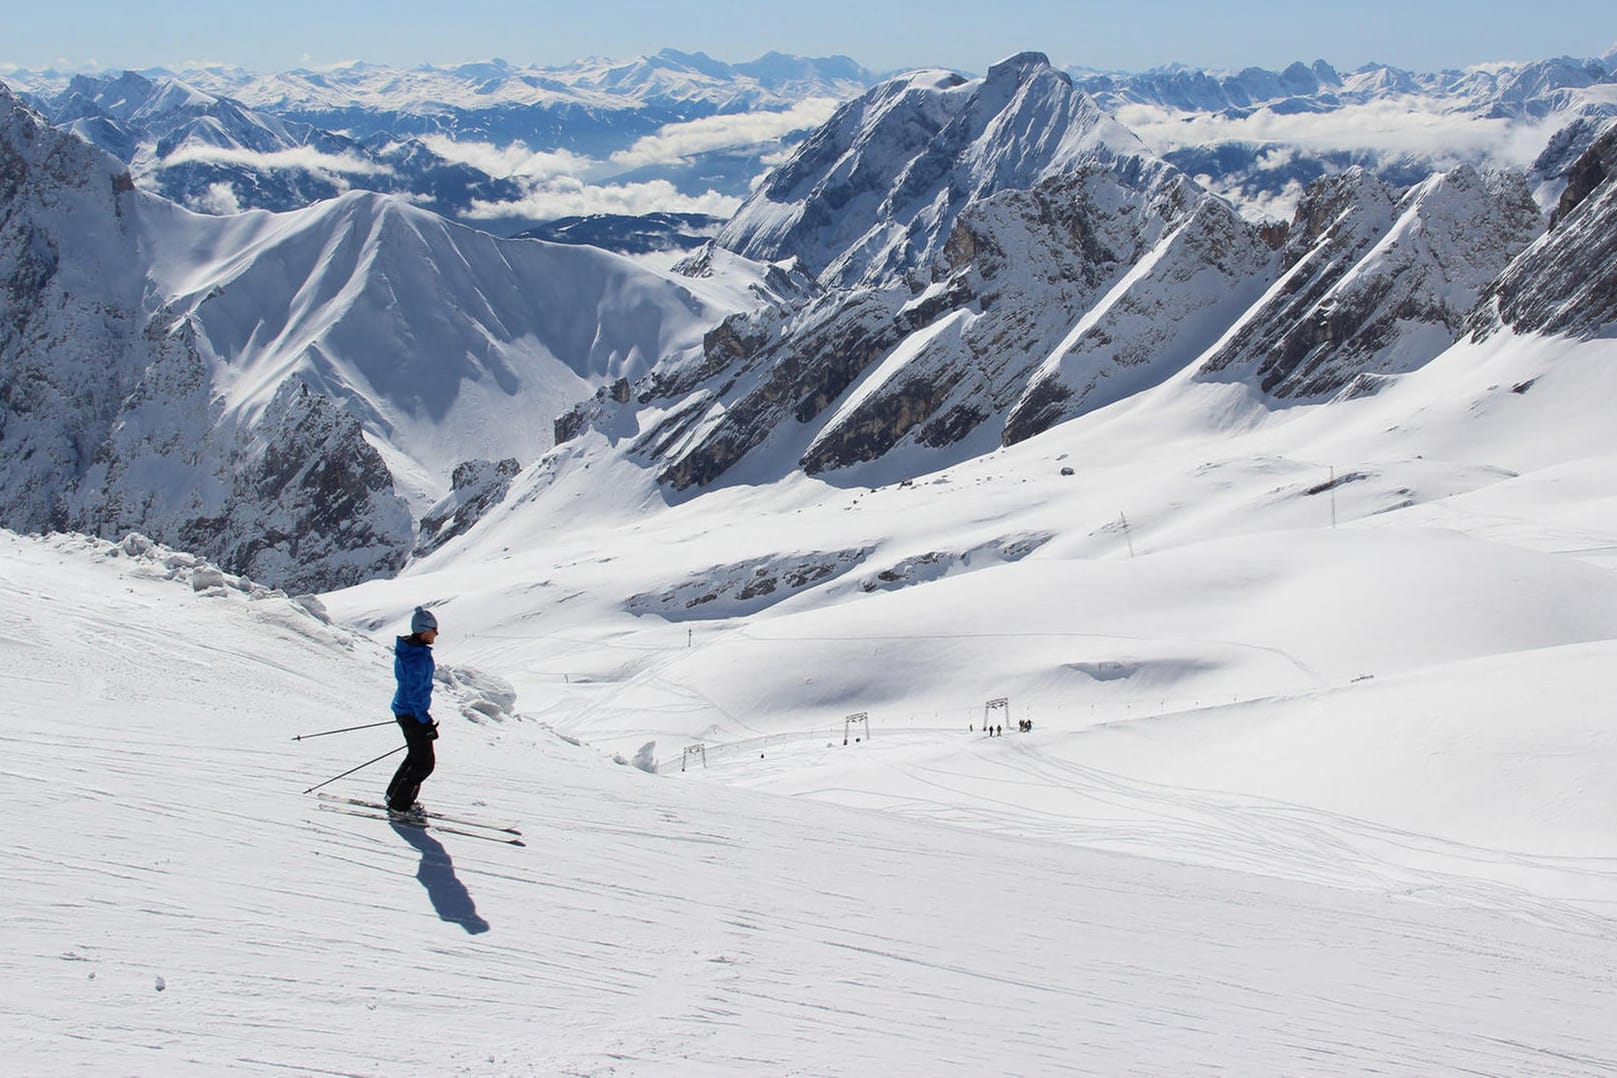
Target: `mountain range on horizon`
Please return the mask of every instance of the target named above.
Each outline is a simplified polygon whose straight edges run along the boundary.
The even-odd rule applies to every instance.
[[[202,212],[294,208],[356,188],[397,194],[451,218],[508,235],[560,217],[675,212],[728,217],[767,171],[843,103],[885,78],[842,56],[812,59],[773,53],[739,65],[672,49],[626,61],[592,60],[551,67],[524,67],[497,60],[410,70],[360,62],[326,70],[261,73],[225,67],[70,74],[16,70],[7,80],[57,125],[68,127],[129,165],[137,184]],[[1288,216],[1302,185],[1356,164],[1404,187],[1437,167],[1525,164],[1531,157],[1520,129],[1617,111],[1612,83],[1617,53],[1584,60],[1561,58],[1424,74],[1370,64],[1343,75],[1323,59],[1275,70],[1206,71],[1177,65],[1139,73],[1067,70],[1078,87],[1145,137],[1153,150],[1221,192],[1250,216]],[[1421,118],[1425,147],[1379,114],[1392,106]]]

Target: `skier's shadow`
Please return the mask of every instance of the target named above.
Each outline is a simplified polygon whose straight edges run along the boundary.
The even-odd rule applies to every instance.
[[[475,935],[487,932],[491,926],[477,912],[473,899],[455,872],[452,860],[446,849],[424,829],[394,824],[393,829],[422,855],[416,876],[425,889],[440,920],[460,925],[469,934]]]

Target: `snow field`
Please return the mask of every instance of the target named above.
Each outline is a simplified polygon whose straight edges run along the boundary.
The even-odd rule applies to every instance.
[[[324,812],[296,791],[394,743],[389,729],[294,743],[290,735],[369,719],[385,706],[391,678],[384,647],[322,623],[271,592],[254,599],[230,586],[195,591],[154,557],[111,556],[105,543],[0,536],[0,666],[11,690],[0,695],[10,836],[0,859],[9,894],[0,932],[0,977],[11,986],[0,1044],[17,1073],[899,1074],[1361,1073],[1365,1071],[1599,1074],[1617,1064],[1608,1015],[1617,942],[1584,924],[1547,927],[1522,918],[1154,861],[643,774],[566,744],[532,721],[470,724],[443,698],[439,769],[424,792],[429,803],[521,822],[530,845],[519,848]],[[381,765],[335,788],[365,796],[386,779]]]

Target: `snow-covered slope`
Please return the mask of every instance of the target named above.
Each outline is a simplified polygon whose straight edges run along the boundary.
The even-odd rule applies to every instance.
[[[211,1073],[746,1075],[766,1073],[941,1075],[1178,1072],[1208,1067],[1254,1073],[1475,1070],[1530,1075],[1597,1075],[1617,1064],[1607,979],[1617,948],[1598,922],[1498,889],[1510,912],[1463,908],[1476,896],[1430,884],[1363,893],[1115,855],[619,768],[464,689],[480,676],[457,665],[437,687],[439,767],[424,791],[435,805],[520,825],[525,847],[328,812],[297,792],[394,744],[391,727],[295,743],[292,735],[370,721],[392,691],[385,646],[324,622],[316,613],[159,548],[0,535],[0,695],[8,768],[7,916],[0,920],[0,975],[13,987],[0,1044],[17,1073],[206,1075]],[[916,777],[982,765],[1026,789],[1051,762],[1033,739],[956,736],[954,754]],[[1128,785],[1163,810],[1197,806],[1192,789]],[[388,760],[332,787],[366,797],[385,779]],[[1059,780],[1116,802],[1105,775],[1090,767]],[[469,624],[447,618],[438,657],[455,662]],[[1351,744],[1352,734],[1321,725],[1313,743]],[[1241,845],[1235,821],[1221,842]]]
[[[1614,167],[1605,140],[1566,164],[1567,191],[1546,234],[1523,175],[1455,169],[1401,192],[1360,171],[1316,185],[1287,230],[1256,228],[1177,169],[1146,157],[1084,153],[1049,175],[1021,168],[1065,136],[1044,127],[986,157],[937,155],[973,181],[1011,171],[888,247],[857,230],[814,280],[807,232],[793,262],[764,267],[713,246],[669,279],[587,250],[503,244],[373,196],[353,195],[299,214],[204,219],[130,191],[115,164],[20,118],[0,146],[0,282],[29,300],[4,327],[5,448],[30,447],[5,477],[31,498],[87,453],[123,522],[228,495],[256,567],[287,568],[274,529],[333,511],[308,540],[336,581],[370,548],[339,533],[352,496],[430,495],[476,437],[404,573],[298,602],[146,542],[0,536],[0,702],[19,840],[0,855],[14,916],[0,921],[0,975],[31,990],[0,1031],[8,1061],[36,1070],[705,1074],[1429,1073],[1600,1074],[1617,1069],[1610,974],[1617,957],[1617,740],[1605,689],[1617,648],[1617,505],[1609,403],[1617,389],[1608,251]],[[389,636],[425,601],[440,618],[444,735],[428,802],[520,821],[528,847],[402,831],[320,810],[294,792],[393,746],[390,728],[294,744],[290,734],[363,722],[386,707]],[[555,424],[562,443],[527,461],[501,448],[546,369],[593,396]],[[1065,84],[1028,62],[997,100],[1012,112]],[[874,249],[903,269],[851,289],[826,286]],[[983,84],[891,83],[900,97],[978,93]],[[117,270],[122,305],[92,299],[98,259]],[[203,446],[245,453],[207,483]],[[98,345],[49,365],[68,328]],[[50,408],[61,390],[83,398],[77,427]],[[953,181],[898,169],[942,198]],[[386,764],[341,786],[373,793]]]
[[[550,421],[573,401],[616,378],[641,376],[657,359],[696,345],[715,315],[689,284],[664,277],[594,248],[496,239],[395,200],[359,192],[290,215],[248,214],[221,221],[154,204],[147,213],[154,278],[175,314],[193,328],[206,351],[226,365],[225,411],[257,409],[272,386],[294,372],[347,407],[379,439],[433,476],[440,493],[452,464],[472,457],[532,459],[549,446]]]

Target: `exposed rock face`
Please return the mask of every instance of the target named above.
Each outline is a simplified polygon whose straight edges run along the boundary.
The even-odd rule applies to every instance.
[[[755,612],[791,597],[799,591],[842,575],[858,567],[870,553],[869,548],[828,551],[785,553],[728,565],[713,566],[663,592],[636,594],[626,601],[626,609],[635,614],[653,613],[672,620],[732,617]]]
[[[947,313],[923,325],[873,371],[827,421],[802,458],[803,468],[812,473],[874,460],[904,444],[939,449],[961,442],[990,420],[1000,418],[1023,395],[1033,370],[1115,283],[1191,215],[1202,194],[1178,172],[1160,163],[1129,159],[1109,168],[1095,163],[1021,191],[1005,191],[968,206],[934,272],[947,275],[933,292],[945,298]],[[996,423],[988,433],[996,443],[1001,433]]]
[[[1064,421],[1116,401],[1156,384],[1195,359],[1256,299],[1278,269],[1278,260],[1261,231],[1248,225],[1225,202],[1203,195],[1191,214],[1159,245],[1146,272],[1129,274],[1093,305],[1043,361],[1009,414],[1002,434],[1005,445],[1019,442]]]
[[[65,526],[68,516],[66,497],[107,438],[124,398],[147,361],[138,239],[130,219],[131,195],[119,189],[123,167],[70,135],[55,131],[0,87],[0,296],[0,460],[0,520],[21,531]]]
[[[1483,288],[1536,236],[1541,219],[1523,177],[1514,173],[1480,173],[1466,165],[1417,186],[1400,198],[1377,179],[1357,170],[1316,183],[1301,203],[1283,254],[1285,273],[1266,299],[1243,317],[1239,330],[1201,363],[1201,376],[1253,376],[1262,390],[1279,398],[1320,399],[1368,376],[1406,372],[1428,362],[1457,339]]]
[[[1574,168],[1603,133],[1617,126],[1617,121],[1602,118],[1584,117],[1570,123],[1556,132],[1532,164],[1529,173],[1541,205],[1547,205],[1566,197]],[[1552,222],[1565,214],[1558,208],[1552,215]],[[1575,203],[1583,195],[1573,194],[1571,198]],[[1593,185],[1589,184],[1584,189],[1584,195]],[[1580,182],[1589,183],[1587,176]]]
[[[422,517],[414,552],[418,557],[432,552],[454,538],[467,532],[491,508],[503,499],[522,467],[516,458],[509,458],[497,462],[482,460],[464,462],[456,467],[452,476],[452,490],[450,495],[438,503]]]
[[[1470,325],[1481,338],[1504,326],[1526,333],[1564,334],[1587,338],[1607,332],[1617,321],[1617,130],[1615,126],[1599,139],[1573,166],[1569,185],[1557,209],[1555,225],[1490,286]]]
[[[850,293],[834,293],[817,300],[772,333],[752,334],[742,332],[710,339],[706,383],[688,394],[667,420],[650,431],[636,444],[647,456],[668,461],[658,478],[677,490],[712,483],[754,449],[781,433],[784,425],[809,423],[846,389],[863,370],[902,340],[910,328],[899,318],[903,297],[891,290],[867,290]]]
[[[219,521],[198,520],[188,524],[188,545],[196,549],[219,549],[225,563],[242,566],[247,575],[296,591],[327,591],[398,571],[405,561],[414,529],[406,504],[394,491],[393,480],[379,453],[365,441],[359,423],[330,400],[293,378],[283,384],[234,467],[225,516]]]

